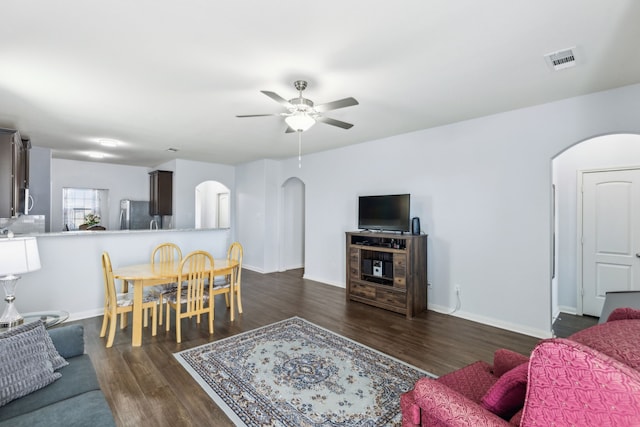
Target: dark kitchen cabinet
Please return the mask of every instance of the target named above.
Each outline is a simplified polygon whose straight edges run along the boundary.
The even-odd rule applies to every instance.
[[[25,212],[25,198],[29,184],[28,179],[29,150],[30,144],[28,140],[22,140],[18,131],[9,129],[0,129],[0,217],[4,218],[15,217]]]
[[[150,198],[149,211],[150,215],[172,215],[172,181],[173,171],[165,171],[157,170],[149,173],[150,177]]]

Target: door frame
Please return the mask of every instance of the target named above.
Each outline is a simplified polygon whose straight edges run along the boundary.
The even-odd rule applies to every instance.
[[[576,314],[582,316],[583,314],[583,298],[584,294],[583,279],[583,191],[583,183],[584,175],[588,173],[593,173],[612,172],[630,170],[640,170],[640,165],[636,166],[630,166],[603,168],[586,169],[577,171],[577,192],[576,199],[577,203],[576,210],[577,215],[576,222],[577,227],[576,238],[577,238],[576,245],[577,254],[576,259],[576,290],[577,294],[576,301]]]

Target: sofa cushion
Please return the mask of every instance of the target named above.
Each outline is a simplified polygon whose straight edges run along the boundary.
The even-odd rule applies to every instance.
[[[88,355],[87,354],[75,357],[69,359],[69,365],[60,370],[62,377],[48,386],[9,403],[0,410],[0,421],[40,409],[41,408],[61,400],[68,399],[81,394],[91,391],[100,390],[100,388],[94,368]]]
[[[608,322],[620,320],[635,319],[640,319],[640,310],[635,308],[627,307],[623,307],[621,308],[617,308],[612,311],[608,317],[606,321]]]
[[[68,399],[63,400],[22,415],[2,421],[0,421],[0,427],[113,427],[115,424],[111,411],[102,392],[97,390],[81,394]]]
[[[50,336],[47,332],[42,322],[38,320],[39,321],[24,324],[11,329],[1,334],[2,337],[10,337],[23,334],[29,332],[29,336],[34,336],[41,340],[45,344],[48,357],[52,364],[54,371],[68,364],[66,361],[58,352]]]
[[[502,375],[498,380],[487,392],[482,398],[480,403],[486,409],[505,419],[509,419],[523,407],[526,393],[528,367],[528,363],[524,363]]]
[[[638,344],[640,341],[640,319],[627,319],[625,320],[618,320],[596,325],[583,330],[571,335],[568,339],[578,342],[601,352],[619,361],[628,365],[637,370],[640,370],[640,351],[638,351]]]
[[[7,332],[0,335],[0,407],[12,401],[44,387],[61,377],[60,373],[55,373],[53,365],[48,352],[49,348],[40,330],[44,328],[40,321],[34,325],[28,324],[19,326]],[[44,334],[48,336],[44,330]]]
[[[84,353],[84,330],[83,326],[79,324],[67,325],[47,330],[48,333],[58,353],[64,358],[69,358],[81,355]]]

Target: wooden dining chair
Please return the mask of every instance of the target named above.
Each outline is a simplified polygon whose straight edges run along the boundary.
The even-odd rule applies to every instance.
[[[180,263],[178,281],[183,286],[163,295],[166,302],[166,331],[170,331],[170,308],[175,310],[176,342],[181,343],[181,319],[186,318],[196,317],[196,322],[199,326],[201,314],[208,314],[209,333],[214,334],[214,301],[211,295],[213,280],[214,259],[207,251],[194,251],[185,256]]]
[[[182,259],[182,253],[178,245],[168,242],[157,245],[153,250],[151,256],[151,265],[161,264],[165,264],[172,268],[177,269]],[[159,309],[158,324],[163,325],[164,297],[166,293],[174,291],[177,287],[177,283],[170,283],[168,284],[158,285],[153,288],[152,292],[157,295],[159,302]]]
[[[227,254],[227,260],[238,262],[238,266],[234,269],[234,274],[229,274],[214,281],[214,286],[212,290],[212,295],[224,294],[227,307],[231,309],[230,320],[234,321],[234,312],[235,308],[231,306],[231,293],[233,292],[234,299],[237,303],[239,313],[242,313],[241,292],[240,286],[241,282],[241,270],[243,255],[243,247],[239,242],[235,242],[230,245]]]
[[[126,315],[133,310],[133,296],[129,293],[118,293],[116,288],[111,260],[108,252],[103,252],[102,257],[102,263],[105,297],[105,302],[103,320],[100,335],[101,338],[105,336],[107,331],[107,325],[109,329],[109,333],[106,346],[108,348],[112,347],[115,335],[118,315],[121,314],[121,328],[126,327]],[[157,323],[156,325],[158,298],[153,295],[148,293],[144,297],[142,308],[145,312],[150,309],[152,314],[152,336],[157,335]],[[145,315],[145,326],[147,326],[146,317]]]

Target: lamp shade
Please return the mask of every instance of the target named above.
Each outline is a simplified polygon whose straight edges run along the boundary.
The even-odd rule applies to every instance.
[[[23,237],[21,238],[4,238],[0,239],[0,276],[14,275],[34,271],[41,268],[37,242],[35,237]]]
[[[306,113],[302,112],[298,112],[294,114],[285,118],[287,125],[295,131],[303,132],[307,130],[315,124],[315,120]]]

